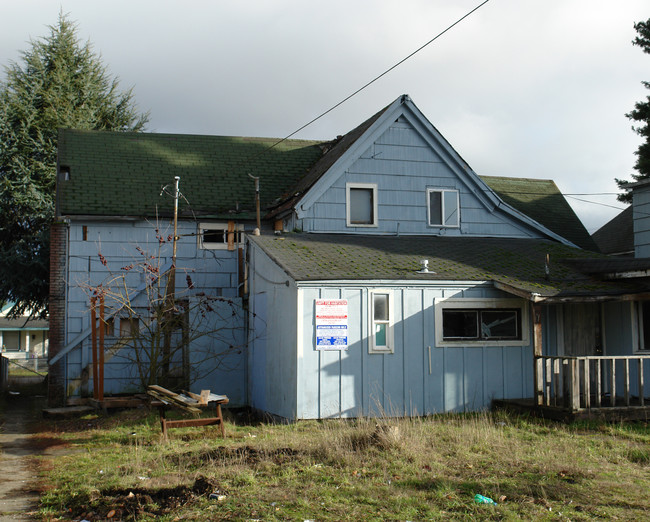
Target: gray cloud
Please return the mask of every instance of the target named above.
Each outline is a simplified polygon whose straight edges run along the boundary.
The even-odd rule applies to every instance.
[[[4,31],[0,35],[0,64],[18,59],[29,38],[46,35],[46,25],[55,24],[60,7],[78,22],[80,37],[90,40],[125,88],[133,85],[140,108],[151,111],[150,130],[164,132],[283,137],[321,113],[433,37],[477,4],[479,0],[330,1],[326,3],[291,0],[224,2],[123,1],[109,2],[24,0],[2,9]],[[564,193],[617,192],[613,177],[630,177],[639,141],[624,114],[648,94],[640,82],[647,79],[649,57],[630,44],[635,35],[633,23],[650,17],[645,1],[563,0],[492,0],[468,19],[362,93],[300,133],[298,137],[328,139],[349,130],[404,92],[410,94],[422,111],[479,174],[552,178]],[[591,232],[618,212],[612,208],[569,200]],[[585,198],[620,207],[613,196]]]

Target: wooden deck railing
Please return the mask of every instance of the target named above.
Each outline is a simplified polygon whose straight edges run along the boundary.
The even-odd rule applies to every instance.
[[[583,356],[575,357],[539,356],[535,357],[536,385],[536,405],[564,408],[574,411],[596,408],[650,406],[650,397],[646,397],[645,393],[650,391],[644,387],[644,375],[650,372],[650,355],[645,356]]]

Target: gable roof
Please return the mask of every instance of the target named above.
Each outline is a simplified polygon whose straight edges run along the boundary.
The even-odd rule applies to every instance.
[[[592,238],[602,253],[610,255],[634,255],[633,208],[631,205],[593,233]]]
[[[501,289],[535,301],[590,300],[596,298],[613,298],[624,295],[638,294],[644,287],[637,282],[602,281],[581,272],[572,259],[584,259],[585,251],[552,241],[540,239],[523,239],[429,236],[397,236],[318,234],[293,233],[282,236],[261,235],[249,239],[257,245],[294,280],[306,282],[313,281],[390,280],[420,283],[451,281],[492,281]],[[421,259],[428,259],[429,274],[418,273]],[[547,253],[550,258],[550,274],[548,280],[545,275],[545,261]]]
[[[501,177],[484,178],[477,175],[440,132],[427,119],[407,95],[403,95],[344,137],[340,142],[346,146],[327,153],[321,161],[314,166],[308,175],[311,192],[297,191],[293,197],[278,208],[278,214],[295,208],[300,219],[301,212],[314,204],[321,193],[335,181],[361,153],[393,125],[396,120],[405,117],[423,139],[455,174],[460,182],[489,209],[497,207],[508,216],[552,239],[595,251],[596,247],[583,225],[554,183],[549,180],[523,180]],[[326,168],[317,168],[327,159]],[[518,187],[508,187],[510,180]],[[488,183],[488,179],[496,186],[498,191]]]
[[[346,155],[355,154],[371,132],[379,132],[379,126],[391,123],[397,113],[408,113],[421,132],[430,138],[440,153],[472,187],[472,192],[489,206],[497,206],[510,215],[553,239],[566,241],[591,250],[597,249],[580,221],[552,181],[478,176],[417,108],[407,95],[403,95],[351,131],[333,141],[281,140],[270,138],[256,138],[69,130],[60,130],[58,168],[69,170],[69,180],[57,183],[57,211],[59,215],[121,216],[146,217],[171,215],[173,206],[171,198],[161,193],[161,188],[172,183],[174,176],[180,176],[183,198],[179,203],[179,216],[230,219],[255,219],[254,183],[249,174],[260,177],[261,208],[268,212],[265,218],[280,217],[295,208],[324,176]]]
[[[596,244],[565,198],[552,180],[486,176],[480,176],[483,181],[500,196],[503,201],[536,221],[580,247],[592,251],[598,251]]]
[[[260,177],[261,204],[264,209],[276,199],[284,196],[307,172],[310,166],[321,157],[323,148],[328,142],[300,140],[286,140],[270,149],[278,140],[270,138],[256,138],[73,130],[65,129],[59,132],[58,159],[59,168],[68,169],[70,180],[57,183],[58,215],[138,216],[170,215],[173,209],[171,198],[160,195],[162,186],[173,184],[174,176],[180,176],[180,190],[187,200],[180,200],[179,215],[212,216],[216,217],[235,216],[241,219],[253,219],[255,215],[255,198],[254,183],[248,174]]]

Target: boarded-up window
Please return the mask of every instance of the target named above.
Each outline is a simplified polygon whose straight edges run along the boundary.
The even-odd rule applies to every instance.
[[[243,224],[235,224],[231,222],[230,227],[228,223],[200,223],[198,229],[198,245],[200,249],[228,249],[229,245],[233,245],[232,249],[236,245],[242,242]]]
[[[139,323],[137,318],[120,318],[120,337],[134,337],[138,335],[139,331]]]

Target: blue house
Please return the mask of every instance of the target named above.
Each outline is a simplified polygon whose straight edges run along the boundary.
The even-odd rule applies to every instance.
[[[55,376],[51,397],[60,399],[89,392],[88,290],[127,265],[126,244],[150,251],[162,246],[160,275],[171,259],[168,242],[160,241],[160,228],[169,227],[172,205],[163,188],[179,175],[183,197],[179,201],[178,265],[184,272],[175,289],[194,299],[198,291],[216,296],[231,313],[220,316],[220,330],[229,333],[209,346],[187,342],[182,363],[202,386],[230,396],[234,401],[288,420],[384,414],[401,416],[484,409],[497,399],[527,399],[536,406],[588,410],[602,406],[603,398],[624,394],[628,403],[644,401],[643,372],[649,370],[638,335],[645,285],[609,276],[592,240],[552,180],[478,176],[405,94],[342,137],[326,142],[199,136],[62,131],[59,144],[58,222],[53,228],[50,354]],[[128,350],[115,334],[114,365],[108,372],[109,390],[116,393],[134,385],[128,363],[119,354]],[[199,361],[192,354],[211,350],[220,356]],[[131,319],[123,309],[116,309],[114,320]],[[185,274],[191,276],[194,289],[184,286]]]

